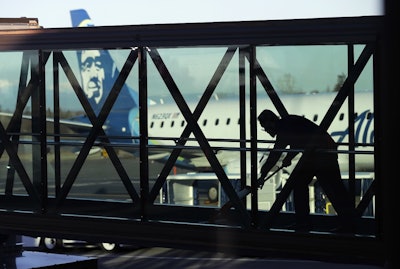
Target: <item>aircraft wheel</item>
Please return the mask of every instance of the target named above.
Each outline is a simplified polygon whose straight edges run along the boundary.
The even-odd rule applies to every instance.
[[[40,245],[40,247],[47,251],[54,251],[60,248],[61,248],[62,244],[62,240],[61,239],[51,238],[43,237],[45,238],[41,238]]]
[[[120,246],[118,244],[114,243],[101,243],[100,245],[101,249],[103,249],[104,251],[113,252],[111,251],[116,251],[118,250]]]
[[[208,190],[208,197],[209,201],[213,203],[218,201],[218,186],[216,185],[211,186]]]

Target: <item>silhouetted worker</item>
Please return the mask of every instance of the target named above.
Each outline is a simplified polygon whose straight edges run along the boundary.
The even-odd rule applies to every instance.
[[[310,211],[309,202],[309,191],[308,186],[315,176],[338,214],[341,224],[341,230],[348,232],[352,224],[352,217],[354,209],[351,205],[350,197],[346,188],[342,181],[336,152],[337,146],[335,142],[329,134],[311,121],[303,117],[295,115],[290,115],[280,118],[273,112],[269,110],[264,110],[258,117],[259,122],[266,132],[277,139],[273,149],[269,154],[267,160],[261,168],[261,175],[258,180],[259,186],[262,186],[268,173],[275,167],[285,149],[290,145],[290,150],[282,161],[282,167],[290,166],[293,158],[301,151],[307,153],[300,168],[295,175],[293,191],[296,221],[295,230],[309,230],[309,215]]]

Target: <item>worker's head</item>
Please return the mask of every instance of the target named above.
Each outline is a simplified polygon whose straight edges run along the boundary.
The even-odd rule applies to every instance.
[[[258,120],[261,126],[268,133],[273,137],[276,135],[276,123],[279,119],[279,118],[275,113],[270,110],[266,109],[267,110],[262,111],[258,117]]]

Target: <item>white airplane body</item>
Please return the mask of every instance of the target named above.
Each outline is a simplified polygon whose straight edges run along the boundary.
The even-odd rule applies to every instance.
[[[216,148],[223,147],[239,148],[239,138],[240,140],[239,107],[238,98],[211,99],[197,122],[205,137],[210,139],[209,145]],[[373,171],[373,154],[366,154],[373,149],[373,130],[372,92],[360,92],[355,94],[355,106],[354,111],[356,115],[355,120],[355,142],[363,145],[356,148],[364,153],[357,154],[355,165],[356,171]],[[154,144],[174,146],[174,141],[180,137],[186,125],[186,120],[175,103],[165,103],[148,106],[148,125],[149,138],[161,136],[172,139],[166,140],[159,140]],[[302,115],[319,125],[337,93],[332,93],[282,95],[281,100],[290,114]],[[340,144],[349,143],[347,106],[345,102],[328,130],[335,140]],[[232,155],[232,151],[219,153],[221,165],[234,167],[234,162],[239,163],[238,153]],[[266,108],[275,110],[269,98],[258,98],[257,107],[259,113]],[[257,139],[273,141],[273,139],[258,124],[257,129]],[[342,171],[348,171],[348,154],[339,153],[339,161],[341,165]],[[250,139],[250,116],[247,112],[246,125],[246,137]],[[199,146],[192,133],[185,146]],[[193,111],[198,102],[188,103],[188,105]],[[341,145],[338,150],[346,151],[346,146]],[[203,165],[208,163],[204,159]],[[221,142],[223,140],[230,142]]]

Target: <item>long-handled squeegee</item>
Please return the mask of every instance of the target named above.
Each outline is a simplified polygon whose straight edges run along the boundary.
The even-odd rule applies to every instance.
[[[281,166],[279,167],[271,174],[267,177],[263,179],[261,183],[259,183],[259,187],[257,188],[262,189],[264,184],[267,180],[268,180],[273,176],[285,166]]]

